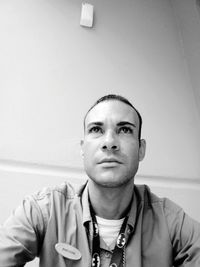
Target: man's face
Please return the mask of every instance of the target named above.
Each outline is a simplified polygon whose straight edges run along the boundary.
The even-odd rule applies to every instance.
[[[134,109],[128,105],[118,100],[109,100],[97,104],[88,114],[85,120],[85,134],[84,139],[82,142],[82,148],[85,170],[88,176],[96,183],[105,187],[117,187],[128,183],[135,175],[138,169],[139,161],[143,159],[145,152],[145,141],[141,139],[141,144],[139,144],[138,136],[139,124],[138,116]]]

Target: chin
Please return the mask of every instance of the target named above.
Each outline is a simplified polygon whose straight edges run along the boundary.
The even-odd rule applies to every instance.
[[[102,178],[97,179],[91,178],[93,181],[93,182],[99,186],[106,188],[117,188],[125,186],[129,184],[133,179],[134,178],[129,178],[123,179],[123,180],[119,178],[120,179],[116,179],[116,177],[112,179],[111,178],[107,178],[107,179],[104,177]]]

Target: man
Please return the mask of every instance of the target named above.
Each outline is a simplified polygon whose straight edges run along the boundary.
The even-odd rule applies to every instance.
[[[110,267],[134,266],[141,267],[169,267],[173,266],[190,267],[200,266],[200,225],[186,215],[182,209],[168,199],[161,199],[151,193],[147,186],[134,186],[134,178],[140,161],[144,158],[146,143],[141,137],[142,118],[139,113],[126,98],[115,95],[107,95],[96,102],[86,114],[84,122],[84,138],[81,142],[83,160],[86,172],[89,178],[87,183],[75,195],[73,188],[68,184],[52,189],[47,189],[25,199],[23,203],[0,229],[0,267],[22,266],[36,256],[40,257],[40,266],[51,267],[62,267],[66,266],[85,267],[93,266]]]

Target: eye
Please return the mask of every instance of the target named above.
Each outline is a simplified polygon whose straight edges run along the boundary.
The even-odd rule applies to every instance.
[[[121,127],[120,127],[118,131],[120,133],[128,134],[132,134],[133,132],[132,128],[125,126]]]
[[[93,126],[95,127],[91,127],[89,130],[89,133],[102,133],[103,132],[102,128],[98,126]]]

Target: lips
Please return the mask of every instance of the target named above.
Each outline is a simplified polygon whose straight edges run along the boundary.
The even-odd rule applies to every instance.
[[[123,163],[118,160],[119,159],[112,158],[105,158],[101,160],[97,163],[100,164],[106,163],[108,164],[111,163],[109,164],[114,163],[121,164]]]

